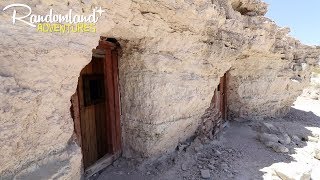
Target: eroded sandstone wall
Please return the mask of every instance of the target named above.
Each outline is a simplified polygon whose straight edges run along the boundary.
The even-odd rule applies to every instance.
[[[317,60],[319,52],[316,48],[302,46],[298,41],[287,37],[288,30],[279,28],[270,20],[262,16],[266,11],[266,5],[257,0],[181,0],[177,1],[169,0],[150,1],[140,0],[79,1],[75,0],[66,1],[40,1],[32,0],[20,2],[29,5],[35,14],[47,14],[49,7],[60,12],[66,12],[71,8],[77,13],[89,12],[92,7],[100,6],[106,10],[97,24],[97,33],[69,34],[40,33],[22,23],[11,24],[10,13],[1,12],[0,17],[1,50],[0,79],[1,83],[0,120],[0,175],[5,178],[24,177],[28,174],[37,174],[41,170],[40,166],[48,165],[54,171],[48,171],[48,177],[78,177],[81,173],[81,154],[80,149],[71,138],[73,133],[73,123],[70,113],[70,98],[75,92],[80,71],[90,61],[91,51],[97,44],[100,35],[117,38],[123,48],[119,64],[121,100],[121,118],[123,133],[124,156],[152,156],[173,150],[179,141],[183,141],[194,133],[201,122],[201,117],[209,106],[215,89],[224,73],[231,69],[230,110],[234,116],[265,115],[281,114],[296,97],[308,81],[308,68],[300,73],[300,60],[309,62]],[[289,78],[297,78],[297,74],[301,77],[296,84]],[[1,9],[11,2],[0,2]],[[277,85],[287,84],[285,88]]]

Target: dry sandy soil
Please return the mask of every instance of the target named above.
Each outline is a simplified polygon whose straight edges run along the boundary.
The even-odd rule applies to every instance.
[[[156,180],[199,179],[217,179],[221,180],[226,179],[248,180],[263,179],[307,179],[320,180],[320,160],[315,158],[315,152],[319,144],[320,128],[320,101],[315,98],[309,98],[304,95],[299,97],[288,115],[282,118],[266,119],[262,121],[254,121],[243,119],[239,122],[235,121],[231,122],[221,135],[217,139],[212,141],[195,139],[178,146],[175,152],[171,154],[161,158],[138,162],[130,159],[121,158],[101,173],[96,175],[91,179],[106,180],[148,180],[152,179]],[[281,137],[271,144],[269,140],[266,142],[262,137],[264,132],[273,137]],[[283,143],[283,137],[286,137]]]

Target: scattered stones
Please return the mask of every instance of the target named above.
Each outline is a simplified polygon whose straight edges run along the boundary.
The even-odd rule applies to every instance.
[[[177,148],[177,149],[179,152],[186,151],[186,149],[191,145],[189,144],[179,144]]]
[[[216,155],[220,156],[222,154],[219,150],[215,150]]]
[[[291,137],[294,142],[299,143],[302,141],[301,138],[300,138],[296,135],[292,135]]]
[[[233,178],[234,176],[232,172],[230,172],[225,175],[229,178]]]
[[[200,157],[196,158],[200,161],[205,162],[209,162],[209,159]]]
[[[277,143],[269,141],[264,143],[267,147],[271,148]]]
[[[260,131],[258,132],[272,134],[277,134],[281,133],[281,130],[273,125],[273,124],[268,123],[264,122],[260,123],[259,126],[260,126],[258,130]]]
[[[121,167],[120,162],[121,161],[117,160],[115,161],[111,164],[115,167]]]
[[[284,131],[279,128],[276,128],[276,127],[269,123],[260,123],[260,129],[257,129],[261,132],[259,133],[258,134],[258,139],[264,144],[268,147],[273,149],[276,152],[281,153],[285,153],[289,152],[289,149],[283,145],[287,145],[291,143],[291,139],[289,135],[286,133],[280,133]],[[275,134],[268,134],[271,133],[277,133],[277,135]],[[265,133],[268,132],[270,133]]]
[[[262,142],[264,143],[269,142],[278,142],[279,140],[278,136],[273,134],[263,133],[261,134],[260,132],[258,135],[258,139]]]
[[[229,168],[227,164],[226,163],[222,163],[221,166],[222,169],[227,170]]]
[[[213,165],[209,164],[208,163],[208,168],[212,170],[216,169],[215,168]]]
[[[209,179],[211,177],[210,172],[210,171],[206,169],[199,170],[201,171],[201,177],[204,179]]]
[[[271,146],[274,151],[280,153],[285,153],[289,152],[289,149],[283,145],[278,143],[275,143]]]
[[[198,152],[202,149],[203,149],[203,145],[201,143],[200,145],[195,147],[194,149],[197,153]]]
[[[210,164],[214,165],[216,161],[213,157],[211,160],[210,158]]]
[[[182,164],[181,167],[182,170],[185,171],[187,170],[187,165],[186,164]]]
[[[290,144],[291,143],[291,139],[287,133],[284,133],[279,140],[280,143],[286,145]]]
[[[246,118],[237,117],[239,118],[234,118],[233,121],[240,122],[241,123],[249,121],[249,119],[244,119]]]
[[[117,175],[118,174],[119,175],[123,175],[125,173],[122,171],[118,171]]]

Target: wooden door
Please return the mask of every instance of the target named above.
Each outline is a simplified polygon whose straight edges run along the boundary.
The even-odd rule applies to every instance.
[[[107,154],[106,127],[106,102],[104,78],[104,60],[101,58],[95,58],[93,57],[91,62],[81,71],[79,79],[78,92],[79,97],[80,113],[80,121],[82,144],[81,142],[82,147],[84,167],[86,168],[93,164],[100,158]]]
[[[219,115],[218,119],[220,119],[225,120],[227,117],[227,92],[227,86],[226,88],[227,82],[227,73],[222,77],[220,78],[220,82],[217,88],[215,89],[214,94],[212,101],[213,105],[213,108],[217,109],[219,113]]]
[[[221,114],[221,118],[225,121],[227,117],[227,86],[226,88],[227,82],[227,73],[225,73],[223,77],[220,78],[220,82],[218,90],[219,90],[219,109]]]
[[[101,37],[98,47],[93,50],[93,54],[91,62],[81,71],[79,79],[77,91],[79,102],[80,125],[81,131],[81,143],[83,158],[83,165],[86,170],[99,162],[98,160],[105,159],[110,159],[115,160],[114,155],[118,155],[121,150],[120,121],[120,115],[118,83],[118,52],[116,44],[108,42],[106,38]],[[109,165],[104,162],[104,166]],[[110,160],[109,163],[113,163]]]
[[[216,89],[215,89],[211,104],[212,112],[214,112],[213,119],[214,119],[213,124],[213,135],[215,136],[220,132],[223,127],[223,125],[227,120],[227,77],[227,73],[222,77],[220,78],[220,82]]]

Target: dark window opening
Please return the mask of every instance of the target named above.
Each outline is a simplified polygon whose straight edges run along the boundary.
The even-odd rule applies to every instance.
[[[85,106],[88,106],[104,102],[105,100],[105,95],[104,80],[103,75],[86,75],[83,77],[84,93],[84,100]]]

